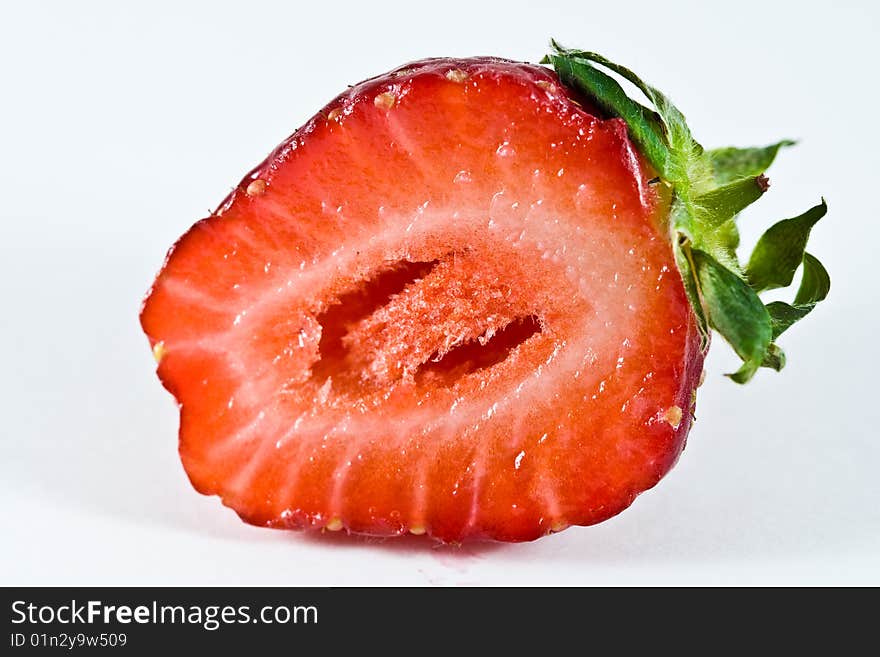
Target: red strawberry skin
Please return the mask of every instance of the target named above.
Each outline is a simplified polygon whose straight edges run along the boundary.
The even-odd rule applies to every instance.
[[[141,322],[159,361],[158,375],[180,405],[180,455],[195,489],[217,496],[249,523],[280,528],[323,528],[375,535],[427,534],[443,541],[485,538],[508,541],[531,540],[571,525],[593,525],[620,512],[671,469],[684,446],[702,363],[699,336],[673,258],[665,223],[669,201],[648,182],[651,176],[619,120],[603,121],[571,99],[551,70],[531,65],[482,58],[423,60],[355,86],[326,106],[246,177],[212,216],[195,224],[172,249],[142,308]]]

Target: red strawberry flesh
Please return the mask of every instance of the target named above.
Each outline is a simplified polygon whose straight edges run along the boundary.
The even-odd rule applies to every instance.
[[[619,120],[601,120],[569,98],[552,71],[536,66],[485,58],[425,60],[353,87],[310,120],[246,178],[212,216],[194,225],[173,248],[142,309],[142,325],[161,358],[158,374],[181,405],[180,454],[195,488],[219,496],[248,522],[275,527],[343,529],[373,535],[425,533],[448,542],[473,537],[526,541],[565,527],[596,523],[621,511],[669,470],[683,448],[702,360],[695,323],[676,270],[665,224],[668,207]]]

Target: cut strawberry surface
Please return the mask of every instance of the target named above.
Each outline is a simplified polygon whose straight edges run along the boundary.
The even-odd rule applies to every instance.
[[[677,198],[655,180],[657,164],[633,143],[623,119],[602,119],[546,68],[496,59],[425,59],[356,86],[332,102],[250,173],[212,216],[194,225],[173,248],[143,307],[141,320],[159,361],[159,376],[181,405],[180,455],[196,489],[219,496],[247,522],[280,528],[322,528],[376,535],[427,534],[447,542],[473,537],[526,541],[571,525],[594,524],[619,512],[670,470],[685,444],[706,344],[670,236],[670,215]]]

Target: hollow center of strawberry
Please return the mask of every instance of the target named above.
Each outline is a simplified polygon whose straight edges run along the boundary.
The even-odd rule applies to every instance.
[[[541,331],[539,319],[534,314],[517,319],[496,332],[487,331],[475,340],[471,340],[456,346],[445,353],[438,353],[419,368],[415,375],[416,384],[450,386],[460,377],[491,367],[504,361],[512,351]]]
[[[402,260],[389,264],[365,278],[352,284],[315,318],[321,329],[316,361],[311,366],[311,381],[328,393],[353,392],[364,387],[387,387],[395,383],[414,384],[416,388],[450,387],[466,375],[501,364],[513,351],[543,330],[535,300],[511,288],[509,272],[499,271],[485,254],[468,249],[452,251],[430,260]]]

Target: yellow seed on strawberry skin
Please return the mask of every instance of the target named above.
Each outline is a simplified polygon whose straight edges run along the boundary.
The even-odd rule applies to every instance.
[[[419,525],[415,525],[409,528],[409,532],[414,535],[424,535],[426,532],[426,527]]]
[[[340,117],[342,113],[341,109],[335,108],[328,113],[327,118],[330,121],[334,121],[338,122]]]
[[[253,197],[262,195],[265,191],[267,186],[265,180],[261,179],[255,179],[249,183],[246,189],[246,193],[249,197]]]
[[[536,82],[536,85],[545,91],[550,93],[556,90],[556,86],[552,82],[545,80],[540,80]]]
[[[343,527],[343,523],[340,517],[332,517],[327,523],[325,527],[327,530],[337,532],[335,531],[340,531]]]
[[[445,75],[446,79],[457,83],[461,83],[465,82],[468,78],[468,74],[460,69],[452,69],[447,71]]]
[[[154,345],[152,350],[153,356],[157,364],[161,362],[164,356],[166,351],[164,341],[158,341]]]
[[[393,107],[396,101],[396,97],[394,93],[390,92],[382,92],[384,93],[377,94],[374,99],[374,106],[380,109],[389,110]]]
[[[664,415],[664,419],[675,429],[677,429],[682,421],[683,413],[682,409],[678,405],[673,405],[667,409]]]

